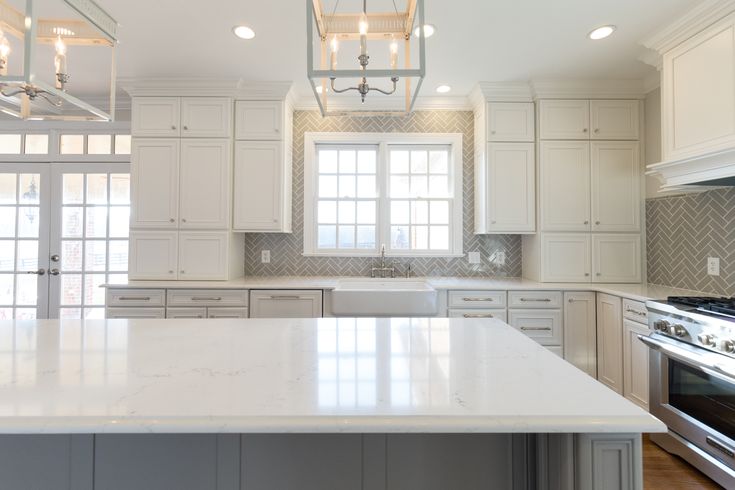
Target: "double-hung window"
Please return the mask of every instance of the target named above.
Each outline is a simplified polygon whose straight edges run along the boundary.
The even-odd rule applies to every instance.
[[[460,134],[444,134],[306,133],[305,138],[305,180],[304,255],[335,256],[369,256],[378,254],[382,246],[392,256],[457,256],[462,254],[462,140]]]

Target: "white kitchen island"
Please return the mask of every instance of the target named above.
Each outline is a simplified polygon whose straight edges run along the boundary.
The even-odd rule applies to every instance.
[[[640,433],[666,431],[664,424],[506,324],[496,320],[327,318],[322,319],[21,321],[0,323],[0,488],[46,490],[174,489],[179,490],[342,489],[384,490],[574,488],[642,488]]]

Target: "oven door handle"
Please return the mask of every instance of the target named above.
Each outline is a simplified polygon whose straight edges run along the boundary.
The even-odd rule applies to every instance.
[[[652,349],[663,352],[668,356],[696,367],[715,377],[723,379],[729,382],[735,381],[735,372],[732,371],[718,364],[706,362],[702,358],[683,349],[665,343],[644,335],[638,335],[638,339]]]

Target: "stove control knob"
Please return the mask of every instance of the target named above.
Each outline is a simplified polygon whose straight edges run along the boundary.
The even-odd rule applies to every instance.
[[[688,334],[687,333],[686,329],[681,324],[677,324],[669,327],[669,332],[671,335],[675,335],[677,337],[684,337]]]
[[[697,338],[700,343],[705,346],[712,347],[716,347],[717,345],[717,339],[714,335],[710,334],[699,334]]]
[[[658,320],[653,323],[654,330],[659,331],[665,333],[667,333],[670,325],[666,320]]]
[[[735,340],[722,340],[720,344],[720,349],[725,352],[730,353],[735,353]]]

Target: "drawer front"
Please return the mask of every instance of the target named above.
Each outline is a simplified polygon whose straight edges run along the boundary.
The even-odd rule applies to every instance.
[[[527,309],[532,308],[561,308],[562,302],[562,293],[559,291],[508,291],[508,298],[509,308],[523,308]]]
[[[105,313],[107,319],[161,319],[165,318],[165,308],[136,308],[114,307],[107,307]]]
[[[251,309],[250,314],[252,318],[319,318],[323,315],[322,305],[323,299],[321,290],[252,290],[251,295]]]
[[[483,309],[505,308],[506,304],[506,291],[449,291],[448,298],[448,304],[449,308],[485,308]]]
[[[165,306],[165,290],[161,289],[117,289],[111,288],[106,290],[106,306],[136,307],[150,307]]]
[[[208,314],[207,318],[248,318],[248,307],[238,308],[226,308],[208,308]]]
[[[174,308],[166,308],[166,318],[169,319],[177,318],[182,319],[191,319],[198,318],[202,319],[207,317],[207,309],[204,307],[178,307]]]
[[[520,331],[541,344],[546,345],[558,346],[562,345],[562,314],[561,310],[509,310],[509,324]]]
[[[507,322],[507,313],[505,309],[448,309],[448,318],[466,318],[470,319],[479,318],[492,318],[497,319],[503,322]]]
[[[628,299],[623,299],[622,306],[623,304],[623,316],[626,318],[636,322],[648,325],[647,309],[644,303]]]
[[[178,290],[176,289],[167,291],[167,302],[168,306],[218,306],[241,307],[248,306],[248,290],[216,290],[212,289],[206,290]]]

